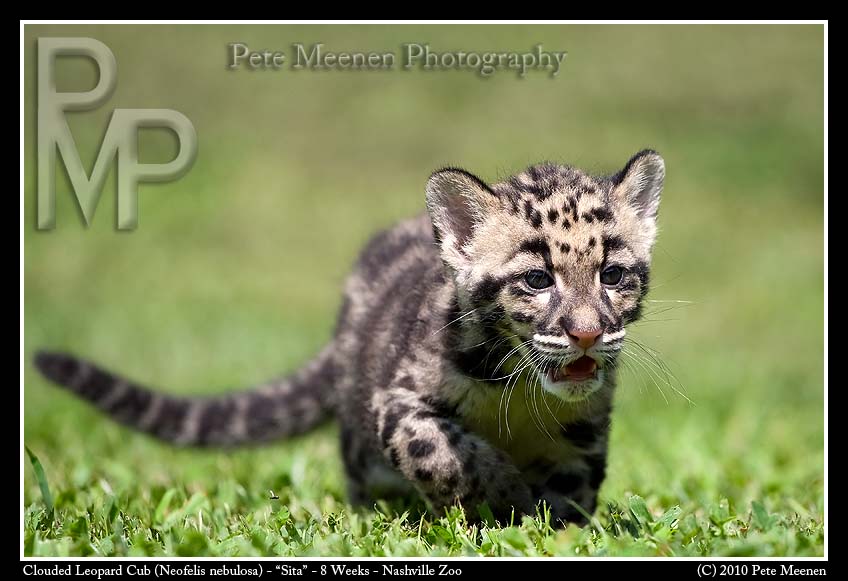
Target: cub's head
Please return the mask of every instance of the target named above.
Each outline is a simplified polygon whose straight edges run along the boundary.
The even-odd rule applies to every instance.
[[[647,291],[651,253],[656,234],[656,217],[665,174],[663,157],[647,149],[634,155],[619,173],[605,177],[592,177],[572,167],[550,164],[535,165],[505,181],[489,185],[464,170],[449,168],[433,173],[427,185],[428,207],[444,263],[455,279],[463,311],[475,311],[468,319],[516,347],[515,353],[534,368],[544,389],[568,401],[583,400],[603,386],[605,369],[614,364],[624,341],[625,325],[639,318],[642,300]]]

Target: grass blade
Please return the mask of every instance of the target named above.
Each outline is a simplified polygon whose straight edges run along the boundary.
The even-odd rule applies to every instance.
[[[42,464],[36,455],[25,445],[25,450],[29,458],[34,470],[37,482],[38,482],[42,497],[49,515],[52,518],[54,507],[52,495],[49,486]]]
[[[631,512],[639,523],[643,526],[648,526],[654,521],[649,511],[643,498],[637,495],[634,495],[629,498],[629,505]]]
[[[173,498],[177,491],[173,488],[166,491],[157,506],[154,512],[153,521],[154,523],[159,524],[164,523],[166,512],[168,509]]]

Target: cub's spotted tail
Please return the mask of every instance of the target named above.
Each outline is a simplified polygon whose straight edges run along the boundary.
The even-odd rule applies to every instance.
[[[122,378],[83,360],[67,354],[41,351],[35,355],[35,365],[45,377],[90,402],[117,421],[171,443],[182,446],[228,446],[264,442],[305,432],[327,417],[331,411],[330,395],[334,378],[332,347],[328,346],[312,361],[293,375],[248,390],[211,397],[177,397],[149,389]]]

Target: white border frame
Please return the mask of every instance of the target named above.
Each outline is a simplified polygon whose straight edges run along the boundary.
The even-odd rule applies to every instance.
[[[24,471],[26,467],[24,447],[24,369],[26,364],[24,350],[24,195],[24,154],[25,150],[24,135],[24,34],[26,25],[47,24],[69,24],[73,25],[94,24],[566,24],[570,25],[595,24],[822,24],[824,28],[824,193],[824,421],[824,557],[818,557],[577,557],[492,557],[493,561],[556,561],[579,560],[632,561],[650,560],[663,561],[677,560],[703,562],[714,561],[828,561],[828,554],[828,359],[828,88],[828,20],[555,20],[344,20],[116,20],[20,20],[20,182],[21,194],[20,217],[20,395],[20,505],[20,560],[26,562],[51,561],[114,562],[143,560],[182,561],[288,561],[348,561],[355,562],[453,560],[458,561],[471,560],[480,561],[479,557],[227,557],[24,557]]]

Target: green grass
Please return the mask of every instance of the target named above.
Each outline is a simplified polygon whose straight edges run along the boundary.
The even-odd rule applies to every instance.
[[[36,36],[89,35],[104,41],[116,54],[120,81],[107,109],[72,116],[70,124],[86,162],[113,107],[169,107],[185,113],[197,128],[200,147],[195,167],[177,183],[141,186],[139,229],[129,234],[114,231],[114,174],[109,181],[92,227],[83,230],[60,171],[57,229],[39,233],[35,229],[35,99],[27,96],[24,202],[24,443],[40,461],[42,479],[22,449],[25,555],[820,555],[824,554],[823,193],[823,36],[821,26],[716,26],[452,27],[201,27],[152,32],[136,26],[43,26],[27,28],[25,91],[33,95]],[[65,348],[175,393],[221,392],[266,379],[303,363],[330,335],[344,277],[364,241],[378,229],[422,209],[424,180],[438,166],[456,163],[492,180],[540,159],[562,160],[596,171],[614,171],[643,146],[662,151],[668,170],[650,300],[650,308],[632,335],[663,354],[693,405],[638,368],[625,372],[615,403],[609,473],[592,524],[555,531],[541,518],[483,528],[467,524],[460,513],[420,518],[418,506],[382,505],[375,511],[353,510],[347,503],[334,425],[295,440],[236,452],[174,450],[120,427],[40,378],[28,363],[36,347]],[[287,49],[289,42],[323,42],[332,49],[392,49],[415,40],[429,41],[435,49],[526,50],[536,43],[570,53],[558,79],[499,74],[484,80],[464,72],[233,72],[224,70],[226,42],[245,41],[256,48]],[[152,130],[142,136],[143,162],[172,156],[169,139]],[[68,62],[58,86],[82,90],[96,79],[89,68]]]

